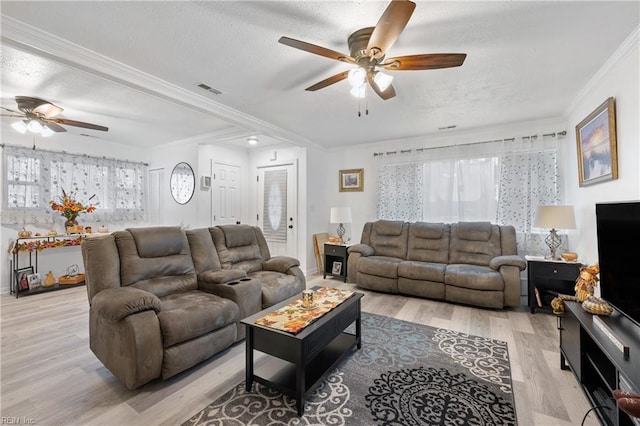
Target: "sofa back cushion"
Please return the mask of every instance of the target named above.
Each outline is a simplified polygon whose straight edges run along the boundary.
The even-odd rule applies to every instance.
[[[113,235],[109,234],[85,239],[81,245],[81,249],[84,267],[87,293],[90,305],[94,296],[100,292],[107,289],[121,287],[120,278],[120,261],[118,249]]]
[[[489,222],[460,222],[451,225],[450,257],[449,264],[467,264],[488,266],[490,259],[502,254],[501,243],[500,227]]]
[[[449,260],[450,224],[439,223],[416,222],[409,224],[408,235],[408,244],[407,259],[414,261],[441,263],[447,264]]]
[[[191,253],[195,268],[198,274],[200,274],[206,271],[218,271],[222,269],[220,261],[210,232],[208,228],[198,228],[200,229],[187,230],[186,233],[189,243]]]
[[[210,228],[210,232],[214,242],[222,268],[227,269],[242,269],[248,273],[254,272],[262,270],[262,263],[263,259],[257,237],[253,227],[248,225],[240,224],[242,225],[224,225]]]
[[[378,220],[369,227],[370,232],[368,236],[368,242],[362,241],[374,248],[376,256],[380,256],[393,257],[402,259],[406,259],[407,249],[408,227],[408,223],[401,221]]]
[[[113,233],[120,260],[120,280],[122,286],[132,286],[149,292],[161,298],[168,295],[197,289],[197,278],[185,232],[178,227],[149,227],[147,228],[132,228]]]

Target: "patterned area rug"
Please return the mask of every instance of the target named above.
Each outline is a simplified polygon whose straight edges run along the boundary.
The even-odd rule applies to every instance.
[[[295,400],[254,382],[252,392],[246,392],[244,382],[240,384],[188,420],[182,425],[389,425],[517,425],[507,347],[504,342],[443,329],[439,329],[377,315],[362,313],[362,348],[345,357],[322,384],[306,399],[304,417],[296,416]]]

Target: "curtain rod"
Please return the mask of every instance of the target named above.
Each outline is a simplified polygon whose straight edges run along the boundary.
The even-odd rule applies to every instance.
[[[59,153],[75,156],[81,157],[92,158],[107,160],[117,161],[134,164],[140,164],[145,166],[149,166],[149,164],[144,162],[136,162],[134,161],[102,156],[102,157],[95,156],[91,156],[87,154],[82,153],[82,154],[71,153],[63,150],[54,150],[38,148],[34,144],[31,150],[37,150],[46,152]],[[8,147],[19,148],[23,149],[28,150],[29,148],[25,146],[19,145],[6,144],[2,143],[0,146],[2,148]]]
[[[516,138],[512,137],[513,138],[508,138],[485,141],[460,144],[425,148],[415,148],[415,152],[422,152],[426,150],[447,148],[454,147],[461,147],[481,144],[501,142],[514,142]],[[407,150],[380,152],[374,152],[373,155],[374,157],[378,156],[389,155],[412,153],[413,149],[407,149]],[[555,132],[541,135],[544,137],[549,137],[564,136],[568,133],[564,129],[563,131]],[[537,140],[538,135],[531,135],[529,136],[523,136],[522,139]]]

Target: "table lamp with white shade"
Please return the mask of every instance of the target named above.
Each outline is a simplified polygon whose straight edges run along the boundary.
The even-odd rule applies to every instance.
[[[342,243],[344,241],[343,237],[345,233],[344,223],[352,223],[351,207],[332,207],[330,213],[330,223],[338,223],[337,234]]]
[[[562,243],[560,238],[557,234],[557,229],[576,229],[574,211],[573,206],[553,205],[538,206],[535,222],[535,226],[539,228],[550,228],[550,234],[544,239],[550,250],[550,259],[559,259],[556,255],[556,251]]]

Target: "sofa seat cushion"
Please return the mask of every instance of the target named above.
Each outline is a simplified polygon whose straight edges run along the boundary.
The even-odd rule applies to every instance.
[[[406,278],[414,280],[438,282],[444,283],[445,270],[447,266],[446,264],[414,261],[402,261],[398,268],[398,277]]]
[[[297,280],[296,276],[273,271],[268,271],[264,270],[251,273],[249,277],[257,280],[262,283],[262,308],[267,308],[288,298],[300,293],[304,290],[304,284]]]
[[[398,274],[398,268],[403,260],[398,258],[382,256],[370,256],[361,258],[358,264],[358,272],[365,273],[365,274],[389,278],[397,278]]]
[[[491,269],[487,266],[483,266],[463,264],[451,264],[446,267],[445,276],[445,284],[460,287],[478,290],[491,290],[502,291],[504,288],[504,282],[500,273]]]
[[[212,294],[199,291],[192,291],[183,293],[177,293],[161,298],[162,309],[158,316],[163,339],[163,347],[167,348],[178,343],[184,342],[239,321],[239,307],[230,300]]]

